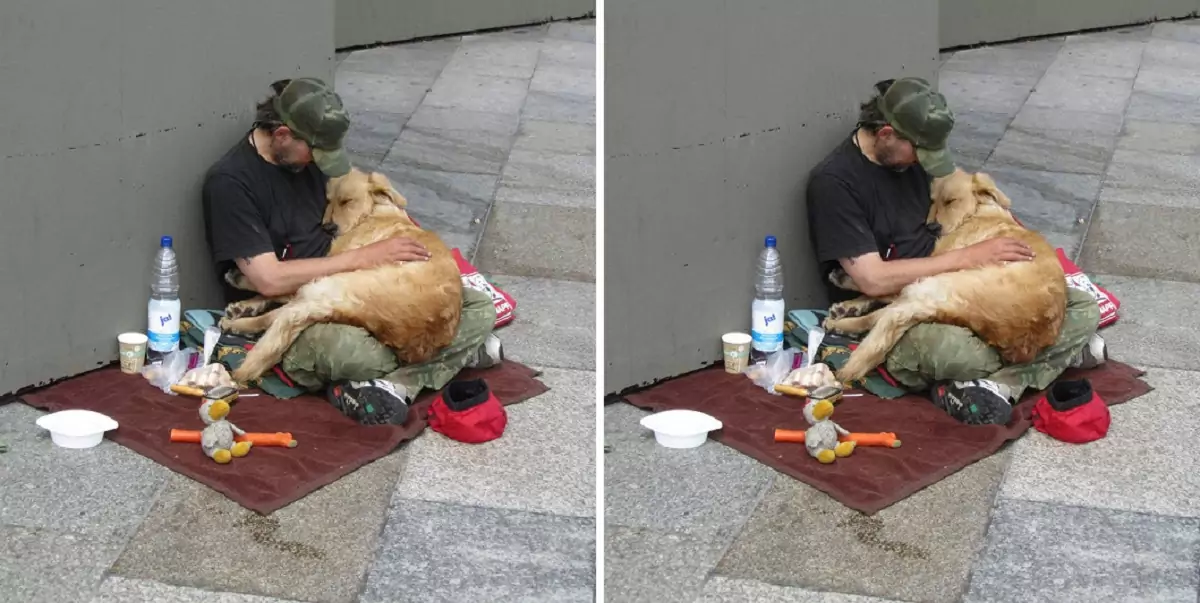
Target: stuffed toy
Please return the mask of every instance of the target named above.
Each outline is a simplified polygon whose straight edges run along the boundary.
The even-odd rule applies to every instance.
[[[805,433],[805,445],[809,454],[820,462],[826,464],[833,463],[837,457],[847,457],[855,450],[856,442],[849,440],[839,442],[839,435],[848,437],[850,433],[829,418],[834,413],[834,406],[832,402],[824,399],[816,400],[810,398],[803,408],[804,416],[811,426]]]
[[[253,446],[251,441],[234,442],[234,435],[244,436],[245,432],[227,420],[226,417],[230,411],[230,404],[224,400],[210,400],[205,401],[200,407],[199,413],[203,421],[207,426],[201,431],[201,445],[204,453],[218,463],[227,464],[235,457],[245,457]]]

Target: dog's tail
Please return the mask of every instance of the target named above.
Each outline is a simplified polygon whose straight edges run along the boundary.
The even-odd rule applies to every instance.
[[[333,308],[328,304],[302,300],[297,300],[279,309],[276,317],[253,348],[248,351],[242,363],[232,375],[235,380],[243,384],[258,378],[280,361],[285,353],[304,330],[311,325],[327,321],[332,318]]]
[[[869,371],[883,363],[887,355],[906,332],[915,325],[930,320],[936,313],[930,308],[921,308],[922,304],[905,301],[900,301],[877,311],[879,317],[864,340],[851,354],[847,362],[836,374],[840,381],[847,382],[857,380],[865,376]]]

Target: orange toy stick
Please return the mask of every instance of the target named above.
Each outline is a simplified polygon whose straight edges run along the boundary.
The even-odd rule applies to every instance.
[[[852,432],[847,436],[839,436],[839,441],[854,441],[858,445],[897,448],[901,446],[901,442],[894,433],[889,432],[869,433],[856,433]],[[775,434],[775,442],[782,442],[805,443],[805,430],[798,430],[776,429]]]
[[[235,434],[235,442],[250,441],[254,446],[281,447],[295,448],[298,444],[291,434],[286,432],[268,433],[253,433],[247,432],[244,436]],[[201,431],[195,430],[189,430],[171,429],[170,436],[170,442],[193,443],[201,443]]]

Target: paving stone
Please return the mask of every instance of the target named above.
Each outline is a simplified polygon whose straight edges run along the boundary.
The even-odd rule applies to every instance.
[[[1181,123],[1200,124],[1200,103],[1188,98],[1169,98],[1161,95],[1135,91],[1131,97],[1129,106],[1125,114],[1127,119]]]
[[[594,99],[596,95],[596,74],[594,69],[585,69],[574,67],[565,67],[548,64],[543,64],[538,66],[530,83],[530,90],[535,91],[559,94],[568,94]]]
[[[1079,75],[1072,73],[1057,72],[1042,78],[1030,95],[1027,102],[1030,106],[1057,109],[1113,114],[1119,115],[1124,112],[1132,90],[1132,81],[1125,79]]]
[[[28,603],[59,603],[65,601],[86,601],[90,600],[107,568],[120,553],[124,539],[116,537],[93,538],[74,533],[35,528],[0,525],[0,593],[5,601]],[[13,450],[5,456],[13,456]]]
[[[998,186],[1012,201],[1014,214],[1027,226],[1042,233],[1080,234],[1086,230],[1086,221],[1092,213],[1100,186],[1100,177],[1095,175],[1058,173],[994,166],[990,162],[983,170],[992,176]]]
[[[515,135],[519,128],[520,119],[517,115],[435,107],[423,104],[407,122],[407,127],[424,130],[468,130],[485,132],[491,134]]]
[[[505,356],[530,366],[567,368],[595,371],[595,345],[596,341],[595,312],[597,303],[596,284],[592,283],[499,275],[491,275],[501,287],[512,295],[517,303],[516,319],[496,333],[503,340]]]
[[[1007,45],[998,45],[957,51],[943,63],[941,69],[958,72],[1040,78],[1055,59],[1058,47],[1039,49],[1012,48]]]
[[[1074,35],[1070,36],[1071,39],[1104,40],[1137,41],[1145,42],[1151,38],[1153,23],[1144,23],[1133,25]]]
[[[946,98],[949,106],[954,112],[971,111],[1015,115],[1026,101],[1038,78],[1031,76],[1009,76],[960,72],[944,69],[938,73],[938,89]]]
[[[423,102],[433,107],[455,108],[473,111],[513,114],[520,113],[530,82],[525,79],[496,77],[481,75],[455,73],[443,76],[437,80]]]
[[[986,547],[974,566],[970,589],[964,600],[969,603],[1093,601],[1114,601],[1195,602],[1200,584],[1196,569],[1200,548],[1200,522],[1192,518],[1187,520],[1021,501],[1001,500],[993,516]]]
[[[796,480],[779,477],[728,550],[715,572],[719,576],[755,580],[772,584],[914,601],[943,602],[957,601],[968,578],[971,560],[983,540],[992,503],[1007,462],[1007,453],[1003,451],[978,462],[870,517],[852,510],[828,496]]]
[[[455,36],[431,41],[382,46],[354,51],[342,59],[338,70],[403,78],[432,83],[458,48],[460,38]]]
[[[955,111],[955,124],[948,143],[958,166],[970,171],[977,171],[982,167],[1003,135],[1013,116],[1002,113],[990,113],[971,111]]]
[[[397,163],[389,158],[379,165],[379,170],[387,175],[393,184],[408,201],[407,211],[425,228],[436,232],[443,237],[465,237],[475,240],[483,228],[482,224],[494,193],[497,179],[496,175],[456,173],[418,169]]]
[[[346,149],[354,156],[371,169],[378,165],[387,154],[408,120],[408,116],[403,114],[383,113],[372,111],[355,111],[351,117],[351,124],[345,140]]]
[[[495,200],[499,202],[520,203],[525,203],[541,205],[549,205],[572,208],[585,208],[594,209],[596,205],[596,194],[594,190],[566,190],[537,187],[527,187],[515,185],[503,184],[497,189]]]
[[[366,112],[407,115],[413,113],[429,91],[432,80],[349,71],[344,67],[336,73],[335,88],[351,115]]]
[[[641,426],[639,421],[650,413],[624,403],[604,407],[605,445],[612,449],[604,455],[605,503],[605,518],[607,529],[616,526],[654,530],[666,533],[687,535],[702,540],[726,540],[738,532],[776,476],[772,469],[720,443],[709,440],[698,448],[682,450],[660,447],[651,431]]]
[[[1200,70],[1187,70],[1169,67],[1143,67],[1134,83],[1134,90],[1150,94],[1164,99],[1196,102],[1200,97]]]
[[[180,587],[148,580],[135,580],[118,577],[108,577],[103,582],[95,598],[91,599],[91,603],[296,603],[275,598],[227,592],[215,592],[187,587]]]
[[[1090,272],[1191,282],[1200,282],[1200,267],[1194,260],[1197,246],[1200,242],[1200,213],[1190,209],[1106,202],[1096,208],[1081,257],[1081,267]]]
[[[595,494],[595,373],[591,371],[573,371],[546,369],[540,379],[551,388],[549,392],[507,408],[508,422],[502,438],[474,446],[465,446],[433,431],[411,442],[407,450],[410,459],[404,475],[395,492],[395,499],[408,499],[594,518],[596,505]],[[507,351],[508,345],[504,331],[499,331]]]
[[[548,39],[562,39],[583,42],[595,43],[596,39],[596,28],[594,19],[585,21],[565,22],[556,22],[550,24],[547,36]]]
[[[1011,127],[1030,132],[1049,129],[1073,131],[1105,136],[1117,136],[1121,134],[1124,117],[1120,115],[1045,108],[1026,105],[1011,121]]]
[[[596,105],[595,96],[542,92],[534,90],[529,92],[522,114],[522,118],[536,120],[581,123],[595,125]]]
[[[1069,234],[1065,233],[1045,232],[1040,232],[1050,245],[1056,248],[1061,248],[1064,252],[1073,262],[1077,262],[1078,258],[1086,232],[1084,230]]]
[[[590,125],[533,120],[525,120],[521,124],[519,133],[513,145],[513,151],[542,152],[591,156],[595,156],[596,128]],[[518,159],[527,159],[531,157],[522,155]]]
[[[499,174],[504,164],[513,141],[513,134],[500,133],[479,129],[438,128],[410,125],[398,136],[387,157],[389,165],[400,164],[419,169],[449,172]]]
[[[1180,308],[1190,307],[1200,296],[1200,284],[1089,273],[1122,302],[1119,320],[1101,332],[1108,346],[1110,356],[1120,361],[1139,366],[1150,366],[1194,370],[1200,354],[1200,315],[1193,312],[1180,312]]]
[[[569,154],[515,149],[511,152],[503,173],[501,183],[512,186],[581,191],[593,191],[595,186],[595,169],[596,159],[594,153],[582,154]]]
[[[1118,140],[1117,149],[1125,151],[1135,151],[1189,155],[1200,155],[1200,125],[1136,120],[1135,118],[1125,121],[1123,133]],[[1136,160],[1137,154],[1127,154],[1122,157],[1123,160]]]
[[[1138,133],[1125,139],[1132,148],[1118,149],[1112,158],[1100,197],[1102,203],[1108,201],[1138,205],[1153,205],[1180,208],[1200,208],[1200,198],[1196,193],[1200,186],[1200,156],[1166,154],[1135,148],[1139,146],[1152,146],[1165,147],[1173,145],[1197,144],[1186,139],[1186,132],[1162,133],[1155,135],[1159,127],[1144,130],[1138,129]]]
[[[466,74],[511,78],[530,79],[538,61],[540,42],[537,38],[529,36],[515,39],[506,32],[496,33],[465,37],[460,45],[442,71],[442,77],[451,77]]]
[[[483,271],[490,273],[595,282],[595,251],[596,243],[595,210],[520,203],[497,202],[492,207],[486,228],[478,249],[476,265]]]
[[[738,603],[748,601],[771,603],[898,603],[888,599],[829,592],[819,592],[801,588],[780,586],[754,581],[729,579],[715,576],[707,582],[700,597],[696,599],[696,603]]]
[[[647,528],[634,528],[610,524],[605,525],[604,540],[604,564],[605,568],[604,589],[606,600],[627,603],[694,603],[702,589],[706,576],[718,562],[727,542],[723,539],[711,536],[701,537],[675,532],[668,532]]]
[[[404,454],[395,453],[378,460],[266,517],[245,509],[218,492],[180,476],[173,477],[150,514],[115,564],[112,573],[124,577],[158,581],[180,586],[257,594],[308,601],[353,602],[376,543],[376,537],[383,523],[388,502],[404,464]]]
[[[0,406],[0,441],[8,445],[9,451],[0,457],[0,524],[71,532],[94,539],[126,538],[135,531],[171,472],[150,460],[106,438],[99,446],[89,449],[67,449],[54,446],[47,431],[36,425],[35,420],[46,413],[19,402]]]
[[[595,591],[595,524],[593,519],[568,517],[409,500],[401,500],[391,507],[378,555],[368,575],[359,601],[365,603],[388,602],[419,593],[419,599],[429,601],[594,601]]]
[[[1047,71],[1048,75],[1072,74],[1128,79],[1135,77],[1141,64],[1145,44],[1137,40],[1126,40],[1110,38],[1092,38],[1084,36],[1072,36],[1062,48],[1054,62]]]
[[[1166,39],[1156,38],[1146,42],[1142,65],[1142,69],[1176,68],[1184,71],[1197,72],[1200,68],[1200,43],[1192,43]]]
[[[1004,497],[1067,505],[1074,505],[1171,516],[1200,517],[1200,483],[1195,478],[1200,462],[1189,439],[1166,435],[1196,433],[1200,428],[1200,402],[1194,394],[1200,384],[1200,373],[1151,368],[1145,380],[1157,389],[1139,398],[1111,408],[1112,424],[1106,438],[1083,445],[1065,444],[1034,430],[1012,446],[1013,461],[1001,491]]]
[[[1195,21],[1175,22],[1169,22],[1165,21],[1152,24],[1152,37],[1156,39],[1174,40],[1184,42],[1200,43],[1200,26]]]
[[[1058,128],[1030,127],[1014,124],[1003,136],[988,160],[989,166],[1007,166],[1041,171],[1090,174],[1103,174],[1116,143],[1116,135],[1084,130],[1075,130]]]
[[[540,50],[539,65],[589,71],[594,75],[597,61],[597,48],[594,43],[566,40],[547,39],[543,42]]]

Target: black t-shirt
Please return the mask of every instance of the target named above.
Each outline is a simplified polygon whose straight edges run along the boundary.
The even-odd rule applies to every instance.
[[[821,276],[829,291],[831,303],[853,298],[860,294],[839,289],[828,282],[827,275],[838,265],[838,260],[876,251],[885,259],[928,257],[933,250],[937,229],[926,226],[930,203],[930,178],[918,164],[898,172],[871,162],[855,144],[851,134],[811,171],[807,187],[807,197],[810,238]]]
[[[234,260],[272,252],[281,260],[321,257],[328,253],[332,238],[321,226],[326,204],[325,186],[328,179],[311,163],[298,173],[270,163],[263,159],[249,141],[249,132],[208,170],[202,190],[206,237],[218,277],[222,282],[227,302],[253,297],[253,293],[238,290],[224,283],[223,274],[235,266]]]

